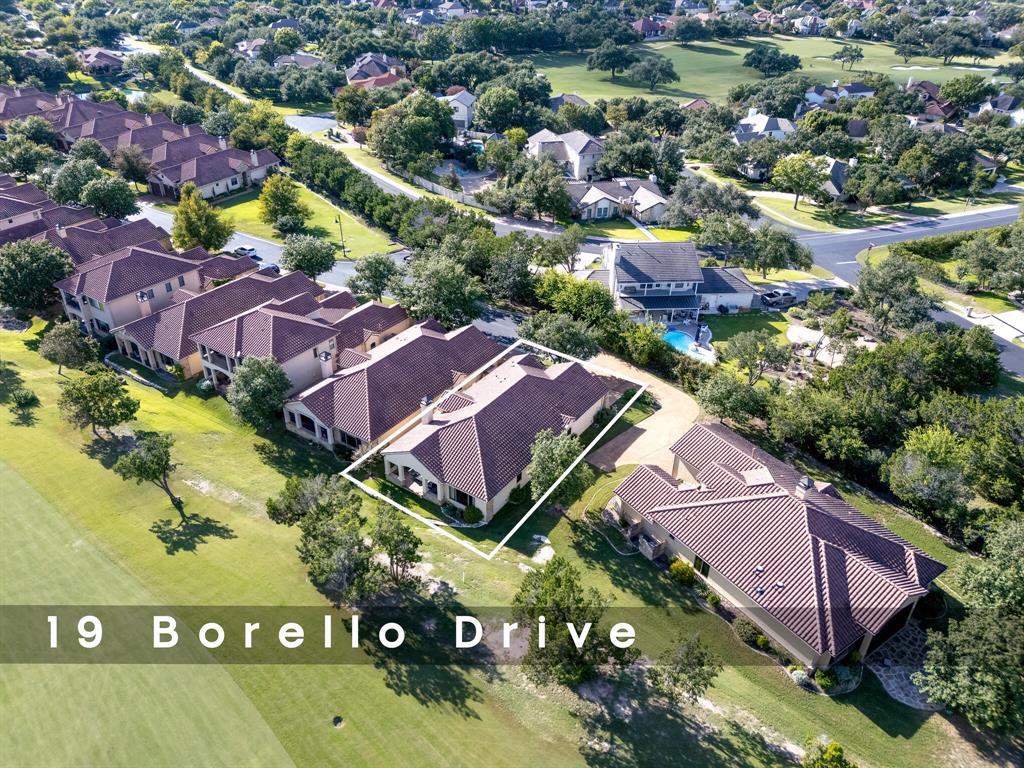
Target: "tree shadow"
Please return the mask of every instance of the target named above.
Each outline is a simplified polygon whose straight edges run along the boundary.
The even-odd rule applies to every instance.
[[[38,352],[42,339],[54,326],[54,321],[49,319],[40,331],[24,341],[25,348],[34,352]]]
[[[714,47],[691,42],[684,50],[702,54],[702,55],[723,56],[729,57],[739,55],[739,53],[729,48]]]
[[[170,519],[162,519],[153,523],[149,529],[164,546],[168,555],[175,555],[181,551],[194,553],[200,545],[206,543],[210,538],[229,539],[238,538],[231,527],[208,516],[188,515],[177,521]],[[181,506],[175,505],[180,514],[184,514]]]
[[[343,468],[343,463],[332,453],[324,449],[308,447],[283,429],[275,429],[262,435],[267,440],[258,442],[253,447],[261,462],[288,476],[296,475],[306,477],[322,474],[335,474]]]
[[[0,403],[5,404],[10,402],[14,392],[23,387],[23,379],[15,364],[7,360],[0,360]]]
[[[669,754],[674,765],[707,767],[724,765],[757,767],[797,765],[791,755],[773,745],[758,734],[750,732],[731,720],[712,726],[687,714],[685,710],[652,693],[649,687],[627,672],[610,687],[597,704],[583,707],[579,719],[586,736],[581,742],[580,752],[588,766],[599,768],[629,768],[640,765],[662,765]]]
[[[993,765],[1024,765],[1024,736],[1015,734],[999,734],[983,732],[976,729],[962,715],[940,715],[955,728],[959,736],[969,743]]]
[[[118,458],[130,452],[134,447],[139,435],[132,434],[128,435],[114,435],[108,438],[95,438],[82,446],[82,452],[92,459],[98,461],[105,469],[112,469]]]
[[[26,408],[11,409],[12,417],[10,421],[12,426],[31,427],[35,425],[38,421],[35,411],[35,406]]]
[[[912,709],[890,697],[874,673],[866,669],[861,683],[855,691],[831,699],[841,705],[853,707],[890,737],[905,739],[911,739],[928,719],[937,713]]]

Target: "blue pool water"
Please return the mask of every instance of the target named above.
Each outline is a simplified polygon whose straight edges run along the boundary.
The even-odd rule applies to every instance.
[[[694,342],[694,337],[688,333],[678,330],[670,330],[664,334],[663,338],[667,342],[675,349],[680,352],[685,353],[689,352]]]

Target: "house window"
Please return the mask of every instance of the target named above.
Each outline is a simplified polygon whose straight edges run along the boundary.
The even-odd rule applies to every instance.
[[[155,298],[155,293],[153,289],[148,289],[146,292],[148,298],[151,299]]]
[[[185,283],[185,279],[184,276],[178,276],[178,279],[177,277],[179,287],[184,287]]]
[[[454,488],[451,488],[454,501],[463,506],[470,506],[472,501],[472,497],[463,491]]]
[[[165,292],[167,293],[171,293],[173,289],[172,290],[172,285],[170,282],[166,282],[164,288],[165,286]]]
[[[702,576],[707,577],[709,573],[710,568],[707,562],[705,562],[701,557],[695,557],[694,565],[694,569]]]
[[[310,432],[315,432],[315,424],[313,420],[309,417],[303,414],[299,416],[300,422],[300,426],[304,429]]]
[[[294,425],[296,422],[295,414],[294,413],[289,411],[290,412],[286,412],[287,416],[287,419],[290,424]]]
[[[322,426],[319,429],[320,438],[325,441],[329,440],[328,433],[327,429]]]

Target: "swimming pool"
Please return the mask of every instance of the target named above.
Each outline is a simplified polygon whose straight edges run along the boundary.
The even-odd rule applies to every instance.
[[[663,336],[664,340],[670,344],[676,350],[683,353],[688,353],[693,345],[695,341],[693,336],[681,330],[669,330]]]

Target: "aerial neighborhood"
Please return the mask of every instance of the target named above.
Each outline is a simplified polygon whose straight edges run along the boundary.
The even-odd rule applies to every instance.
[[[613,0],[367,0],[200,3],[16,0],[0,8],[0,458],[0,612],[12,642],[0,643],[0,754],[9,766],[311,765],[693,765],[821,768],[1020,765],[1024,760],[1024,582],[1024,6],[1011,2],[670,0],[644,5]],[[119,630],[151,607],[175,618],[186,656],[162,655]],[[277,648],[252,643],[261,621]]]

